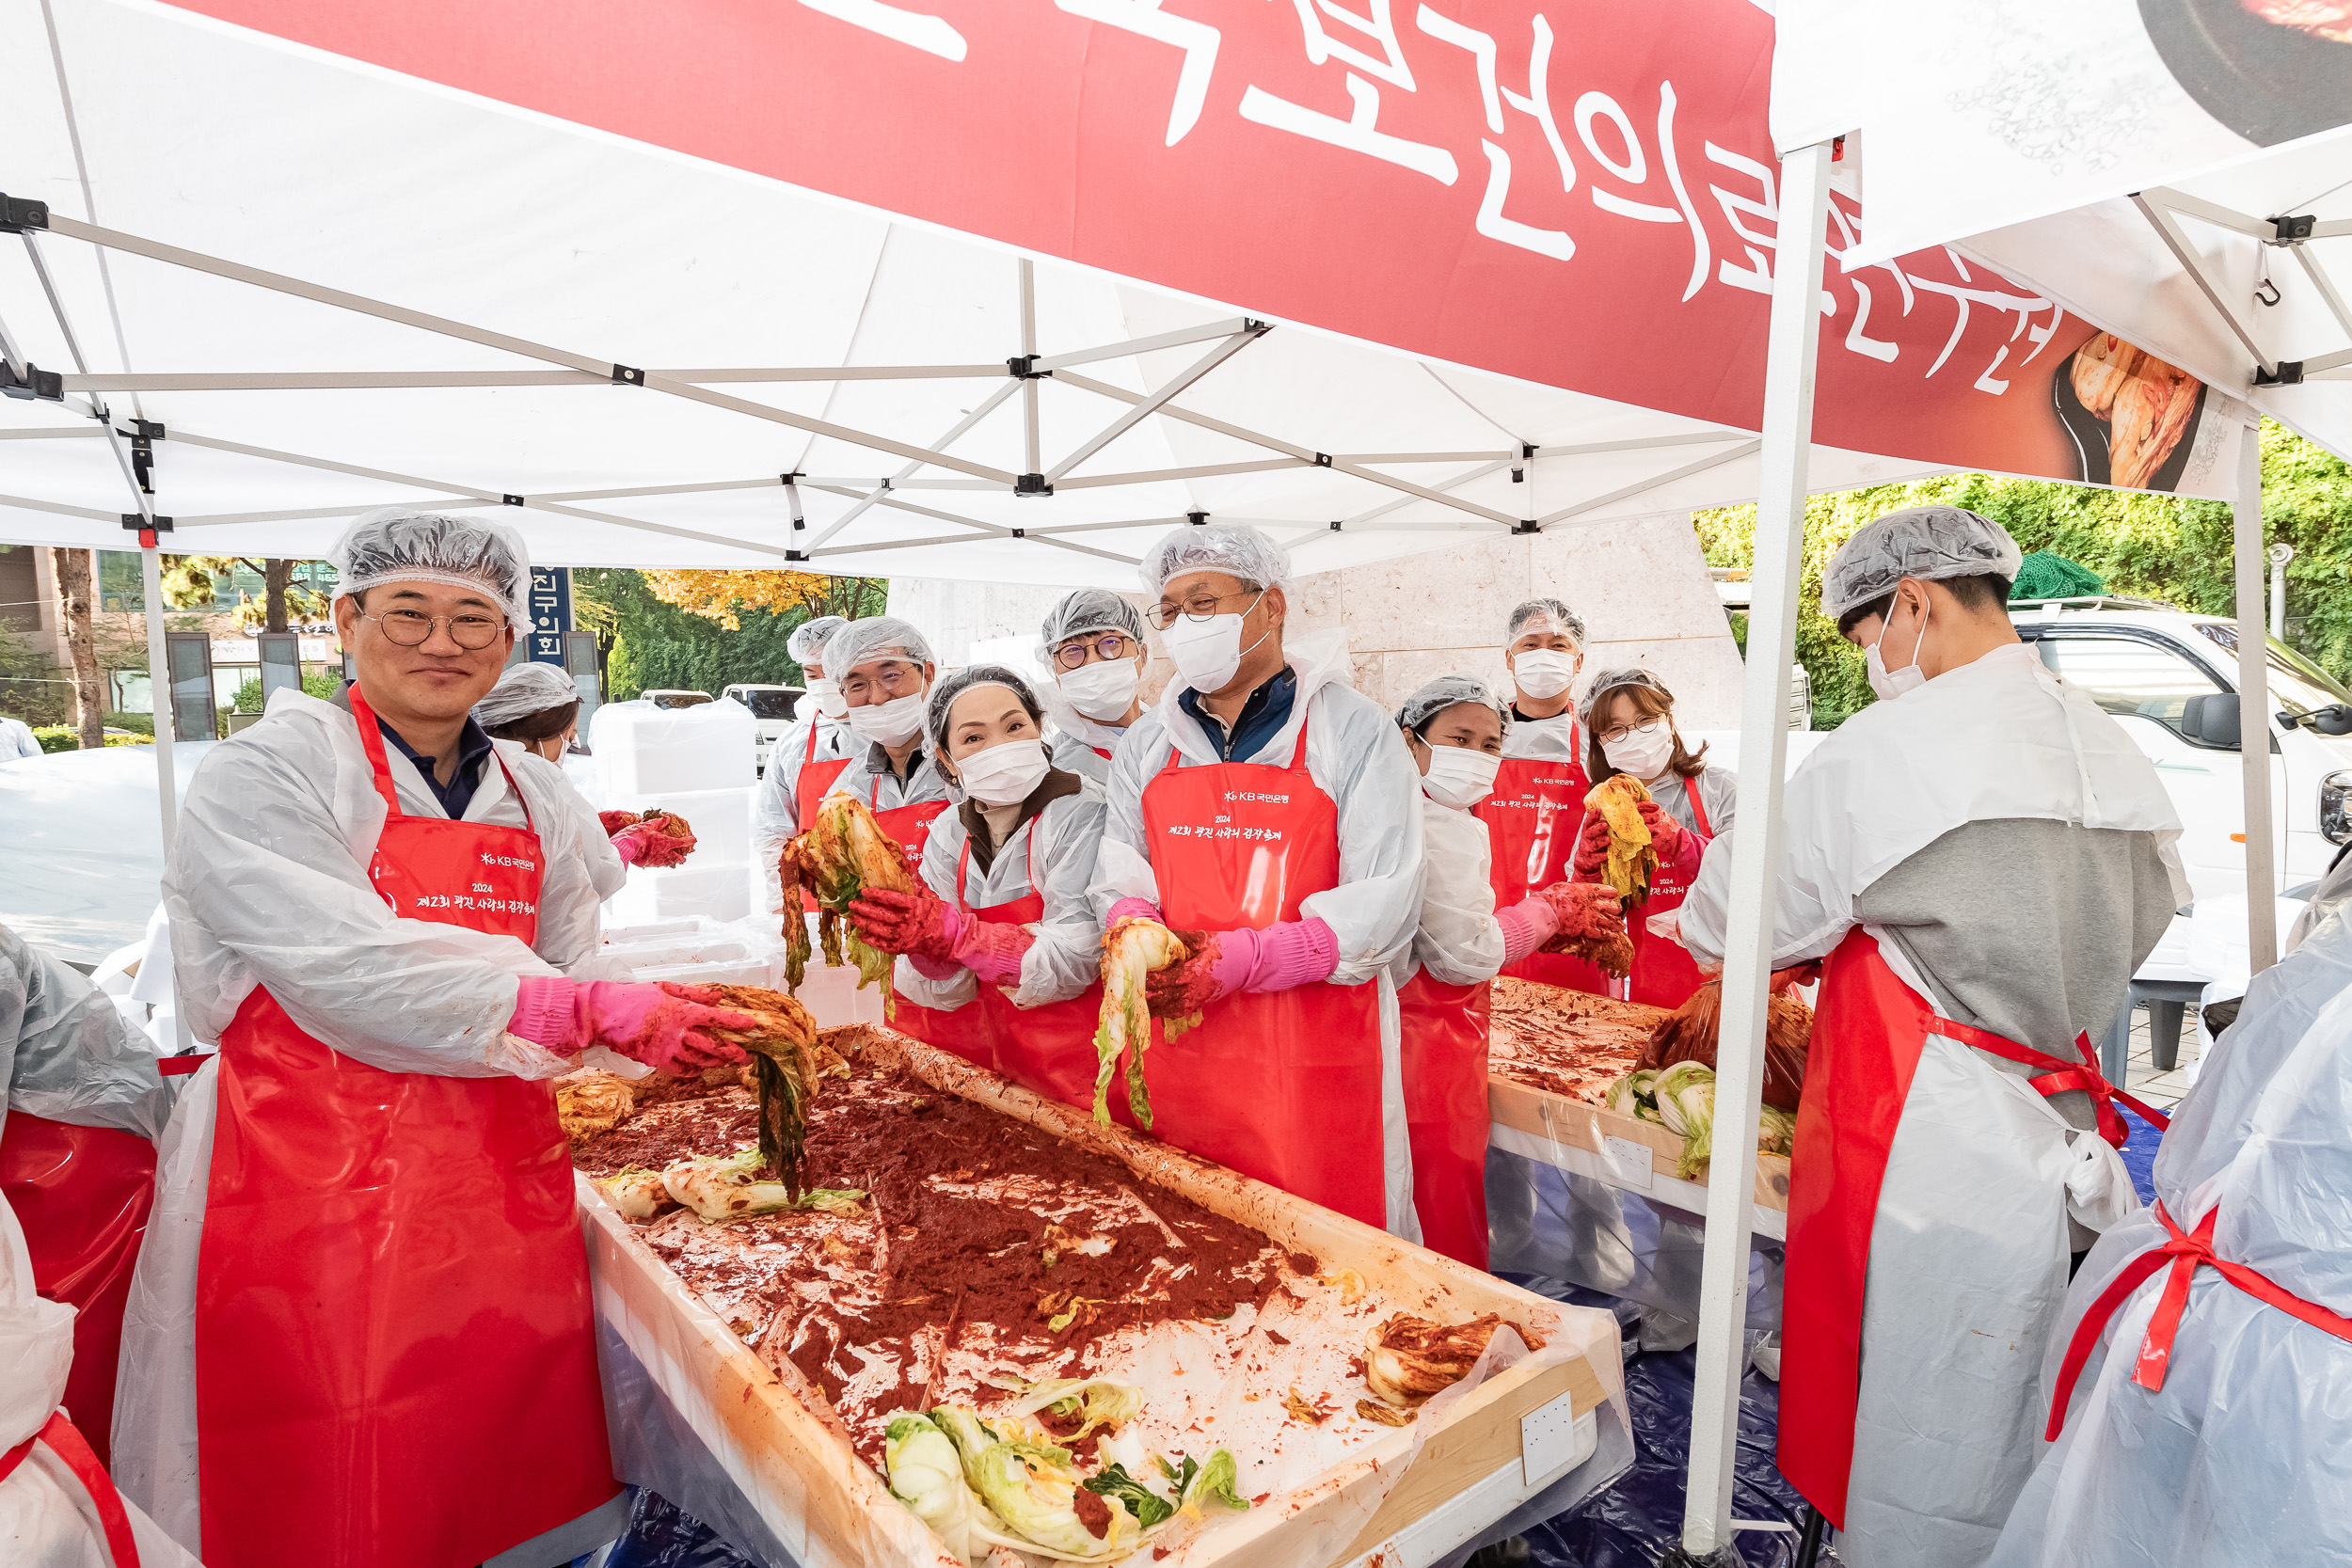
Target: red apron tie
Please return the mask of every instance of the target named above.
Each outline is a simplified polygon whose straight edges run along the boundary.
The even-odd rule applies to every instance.
[[[2118,1100],[2160,1131],[2169,1129],[2169,1117],[2122,1090],[2106,1078],[2086,1032],[2079,1033],[2074,1042],[2084,1060],[2077,1066],[1974,1027],[1938,1017],[1928,1022],[1928,1030],[2022,1065],[2042,1070],[2028,1083],[2045,1098],[2069,1090],[2081,1090],[2093,1100],[2098,1132],[2112,1146],[2121,1149],[2128,1141],[2129,1132],[2114,1104]]]
[[[0,1455],[0,1481],[5,1481],[28,1456],[36,1441],[44,1444],[56,1453],[89,1495],[107,1543],[110,1558],[118,1568],[139,1568],[140,1560],[131,1525],[119,1492],[89,1446],[62,1411],[54,1412],[40,1430]]]
[[[2231,1284],[2262,1302],[2352,1344],[2352,1320],[2295,1295],[2247,1266],[2217,1256],[2210,1246],[2218,1209],[2208,1212],[2193,1232],[2184,1233],[2159,1201],[2153,1211],[2168,1234],[2166,1242],[2131,1260],[2091,1305],[2075,1329],[2062,1363],[2045,1432],[2045,1441],[2055,1441],[2062,1430],[2074,1386],[2090,1354],[2115,1310],[2152,1275],[2169,1264],[2170,1273],[2138,1350],[2131,1382],[2154,1392],[2163,1386],[2174,1340],[2197,1269],[2210,1265]]]

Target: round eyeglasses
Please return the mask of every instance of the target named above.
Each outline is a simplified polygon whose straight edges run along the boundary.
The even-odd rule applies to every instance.
[[[1089,653],[1105,662],[1114,661],[1130,654],[1132,641],[1121,634],[1108,634],[1094,641],[1080,641],[1068,643],[1057,649],[1055,655],[1056,663],[1063,670],[1075,671],[1089,662]]]
[[[362,613],[361,619],[376,621],[387,638],[400,647],[418,647],[429,641],[437,626],[446,626],[449,636],[461,649],[477,652],[491,645],[508,626],[506,618],[470,614],[430,616],[414,610],[394,610],[378,616]]]

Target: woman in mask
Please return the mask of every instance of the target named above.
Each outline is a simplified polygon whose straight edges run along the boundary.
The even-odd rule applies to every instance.
[[[506,667],[490,692],[474,706],[473,718],[492,739],[519,742],[525,754],[517,760],[518,770],[536,773],[548,792],[574,820],[597,898],[608,898],[620,890],[628,865],[669,866],[681,863],[695,847],[693,838],[672,839],[660,825],[630,821],[610,832],[602,816],[592,809],[563,769],[562,759],[577,737],[579,695],[571,676],[556,665],[530,660]]]
[[[1419,927],[1401,969],[1402,1075],[1416,1209],[1426,1245],[1479,1269],[1487,1267],[1487,1230],[1484,1174],[1488,1131],[1486,1075],[1490,981],[1504,965],[1526,958],[1568,925],[1579,932],[1615,927],[1619,918],[1614,892],[1598,884],[1558,881],[1498,911],[1491,880],[1488,826],[1471,812],[1493,787],[1511,724],[1507,707],[1484,683],[1467,675],[1448,675],[1422,687],[1401,708],[1396,719],[1421,776],[1426,872]]]
[[[938,683],[928,703],[926,727],[938,765],[963,796],[955,812],[940,816],[923,849],[917,893],[869,890],[850,905],[850,917],[871,946],[900,955],[893,987],[927,1037],[1044,1096],[1084,1108],[1093,1101],[1101,933],[1086,894],[1103,832],[1104,805],[1076,774],[1054,766],[1044,742],[1042,709],[1029,684],[1005,666],[968,667]]]
[[[1649,932],[1648,919],[1679,908],[1696,879],[1707,843],[1731,828],[1736,806],[1736,775],[1706,767],[1704,743],[1694,754],[1686,748],[1674,721],[1672,694],[1659,676],[1644,668],[1629,667],[1597,672],[1580,709],[1589,736],[1589,768],[1596,783],[1618,773],[1629,774],[1649,789],[1651,800],[1639,807],[1658,857],[1648,897],[1629,926],[1636,955],[1629,983],[1630,1000],[1670,1008],[1681,1006],[1703,981],[1696,963],[1677,942]],[[1583,822],[1573,864],[1579,883],[1597,881],[1608,850],[1609,828],[1595,813]]]
[[[855,746],[855,737],[843,722],[849,707],[839,680],[828,676],[824,661],[832,638],[850,624],[836,615],[812,618],[791,633],[787,647],[791,657],[803,667],[807,693],[799,705],[795,721],[777,741],[753,798],[753,854],[761,870],[769,913],[782,913],[777,862],[783,845],[796,834],[841,768],[818,765],[844,763]]]
[[[1514,688],[1502,758],[1491,793],[1475,810],[1490,830],[1496,907],[1510,908],[1528,894],[1567,878],[1589,784],[1571,689],[1583,664],[1584,624],[1558,599],[1534,599],[1516,607],[1508,621],[1504,656]],[[1587,960],[1564,955],[1534,953],[1506,968],[1509,974],[1595,993],[1608,991],[1608,976]]]
[[[1057,731],[1052,749],[1056,766],[1103,786],[1119,740],[1144,711],[1139,687],[1150,656],[1140,612],[1122,596],[1103,589],[1079,589],[1064,596],[1043,619],[1039,657],[1054,677],[1041,695]]]

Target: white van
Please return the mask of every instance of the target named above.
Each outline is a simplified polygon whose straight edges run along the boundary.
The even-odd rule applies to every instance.
[[[2121,724],[2153,762],[2185,824],[2179,849],[2195,895],[2192,918],[2178,919],[2137,976],[2142,980],[2210,983],[2225,995],[2245,984],[2246,857],[2236,621],[2193,614],[2151,602],[2111,596],[2012,602],[2011,620],[2050,669],[2087,692]],[[2262,724],[2271,750],[2273,852],[2281,936],[2310,890],[2352,835],[2352,691],[2277,639],[2268,639],[2268,713]]]

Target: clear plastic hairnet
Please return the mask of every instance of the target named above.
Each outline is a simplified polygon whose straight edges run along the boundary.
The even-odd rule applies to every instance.
[[[500,600],[515,626],[528,629],[532,620],[529,600],[531,570],[527,547],[518,531],[503,523],[389,507],[373,510],[354,520],[326,556],[338,574],[337,597],[357,594],[377,585],[396,581],[417,581],[483,589]]]
[[[1120,631],[1141,642],[1146,641],[1141,612],[1123,596],[1106,590],[1088,588],[1073,591],[1055,605],[1042,621],[1038,657],[1040,664],[1051,668],[1054,650],[1059,643],[1086,632]]]
[[[1856,608],[1891,592],[1902,577],[1930,580],[1989,575],[2013,579],[2023,560],[2020,548],[2002,526],[1969,510],[1939,504],[1892,512],[1864,526],[1838,549],[1823,574],[1822,613],[1836,621]]]
[[[1576,705],[1578,721],[1589,730],[1601,700],[1613,692],[1630,687],[1646,688],[1654,691],[1670,705],[1673,701],[1672,692],[1660,676],[1645,668],[1635,665],[1599,670],[1592,678],[1583,696]]]
[[[1151,546],[1140,564],[1140,577],[1146,593],[1157,596],[1170,579],[1191,571],[1221,571],[1265,587],[1290,588],[1291,577],[1288,552],[1257,529],[1239,525],[1211,524],[1196,526],[1188,524],[1174,529]]]
[[[850,624],[843,617],[828,615],[811,619],[794,630],[787,640],[787,652],[792,660],[804,666],[813,661],[824,666],[823,652],[834,635]]]
[[[885,658],[900,658],[919,664],[935,662],[935,657],[925,636],[906,619],[883,615],[849,622],[834,632],[824,646],[822,663],[831,679],[843,679],[851,669]]]
[[[472,716],[486,729],[494,729],[579,700],[579,691],[571,676],[558,665],[528,660],[509,666],[501,674],[494,688],[477,704]]]
[[[973,688],[985,685],[1004,686],[1016,694],[1033,720],[1042,725],[1042,714],[1037,695],[1029,683],[1014,671],[1003,665],[986,664],[964,667],[934,682],[925,711],[926,734],[932,746],[942,752],[946,752],[950,712],[957,698]]]
[[[1448,674],[1430,681],[1408,697],[1396,715],[1400,727],[1419,733],[1422,726],[1446,708],[1460,703],[1476,703],[1497,712],[1506,734],[1510,725],[1509,707],[1484,681],[1466,674]]]
[[[1581,649],[1586,641],[1586,627],[1581,617],[1561,600],[1541,597],[1521,603],[1511,612],[1505,640],[1506,645],[1532,631],[1554,631],[1566,635]]]

